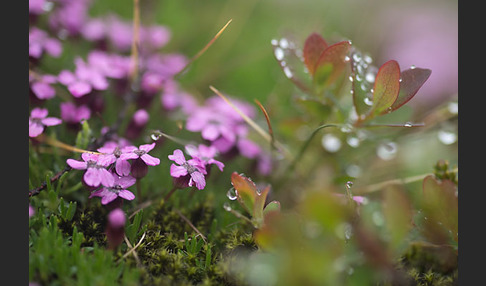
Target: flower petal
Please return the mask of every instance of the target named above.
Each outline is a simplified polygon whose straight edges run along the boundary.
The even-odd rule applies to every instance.
[[[66,163],[72,168],[74,169],[81,170],[87,169],[87,162],[74,160],[75,159],[67,159]]]
[[[191,178],[189,182],[189,186],[190,186],[194,185],[192,184],[193,182],[195,183],[197,188],[200,190],[204,189],[204,188],[206,184],[205,179],[203,174],[199,172],[194,172],[190,174]]]
[[[117,198],[118,196],[114,192],[108,191],[110,192],[106,192],[102,198],[101,201],[102,204],[105,205],[111,202]]]
[[[181,165],[186,162],[186,160],[183,153],[180,149],[175,149],[177,150],[174,150],[173,154],[168,156],[169,159],[180,165]]]
[[[46,126],[53,126],[58,125],[62,123],[62,120],[58,118],[52,117],[48,117],[41,120],[42,124],[44,124]]]
[[[155,166],[160,164],[160,159],[154,157],[148,154],[143,154],[141,157],[141,158],[146,164],[151,166]]]
[[[131,167],[130,163],[126,160],[118,159],[116,162],[115,167],[116,173],[121,176],[125,176],[129,175]]]
[[[100,185],[101,181],[99,174],[96,169],[92,168],[88,168],[83,177],[83,178],[85,182],[88,186],[98,187]]]
[[[147,153],[152,150],[155,146],[155,141],[154,143],[141,145],[139,146],[139,150],[141,150],[147,152]]]
[[[36,137],[41,134],[44,130],[44,126],[40,124],[36,123],[31,123],[33,124],[29,124],[29,137]]]
[[[120,177],[116,180],[116,184],[122,187],[123,188],[127,188],[135,184],[137,179],[131,176],[122,176],[124,177]]]
[[[118,192],[118,196],[123,198],[127,200],[133,200],[135,197],[135,195],[131,192],[128,190],[121,190]]]
[[[114,174],[105,169],[97,169],[98,174],[102,185],[106,187],[113,187],[115,182]]]
[[[137,154],[133,153],[122,153],[119,158],[119,160],[123,160],[136,159],[140,157]]]
[[[170,168],[170,175],[173,177],[179,177],[187,175],[188,173],[187,169],[181,166],[178,166],[174,164],[172,164]]]

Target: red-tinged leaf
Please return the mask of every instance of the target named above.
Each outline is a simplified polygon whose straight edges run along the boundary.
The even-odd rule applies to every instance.
[[[333,83],[341,76],[344,71],[347,64],[345,59],[351,47],[350,41],[343,41],[332,45],[327,48],[320,56],[315,68],[314,79],[314,84],[320,87],[328,87]]]
[[[353,102],[356,112],[359,117],[363,116],[368,113],[371,107],[372,92],[373,82],[376,76],[377,68],[374,66],[368,66],[368,64],[365,65],[362,60],[356,60],[354,54],[355,53],[359,55],[357,58],[361,59],[361,53],[355,50],[350,57],[351,69],[352,86]],[[373,81],[370,81],[367,77],[368,74],[373,76]]]
[[[310,74],[314,75],[316,65],[321,55],[328,46],[326,42],[323,37],[316,33],[313,33],[306,39],[303,50],[304,62]]]
[[[370,111],[371,116],[382,114],[388,111],[389,109],[396,100],[400,89],[400,68],[398,63],[394,60],[390,60],[382,65],[379,69],[375,79],[373,95],[373,105]]]
[[[399,92],[398,97],[391,107],[392,111],[399,108],[413,98],[418,91],[421,87],[427,80],[431,73],[431,69],[412,68],[414,69],[407,69],[401,73],[401,78],[402,80],[400,84],[400,88]]]
[[[246,177],[242,176],[235,172],[233,172],[231,176],[231,181],[236,191],[237,199],[238,201],[249,214],[253,216],[254,209],[254,205],[256,200],[257,194],[257,188],[253,181]]]

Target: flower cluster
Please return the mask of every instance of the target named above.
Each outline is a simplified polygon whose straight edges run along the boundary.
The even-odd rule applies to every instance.
[[[83,176],[83,182],[94,190],[89,197],[101,197],[101,203],[105,205],[113,201],[118,197],[128,200],[133,200],[136,196],[126,188],[135,184],[136,180],[143,177],[147,173],[149,165],[154,166],[159,165],[160,160],[146,153],[154,148],[155,143],[142,145],[137,148],[131,145],[125,146],[120,146],[117,142],[109,141],[102,147],[98,149],[98,153],[82,153],[82,161],[71,159],[67,159],[67,163],[71,168],[79,170],[86,170]]]
[[[186,152],[192,157],[187,161],[183,152],[179,149],[174,150],[173,154],[167,157],[174,162],[170,167],[170,173],[174,180],[175,185],[180,188],[191,187],[195,185],[197,189],[201,190],[205,188],[206,184],[205,176],[209,174],[210,169],[210,165],[215,164],[222,172],[225,164],[213,158],[217,155],[217,151],[214,147],[201,144],[197,147],[190,145],[186,145]]]

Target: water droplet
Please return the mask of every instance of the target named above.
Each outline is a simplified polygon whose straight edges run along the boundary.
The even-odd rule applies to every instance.
[[[414,125],[410,122],[406,122],[404,125],[404,127],[409,127],[409,128],[413,126]]]
[[[321,143],[325,150],[332,153],[337,152],[341,147],[341,143],[340,139],[335,136],[331,134],[327,134],[322,137]]]
[[[348,137],[346,141],[348,145],[354,148],[358,147],[360,143],[360,141],[357,137],[351,136],[349,137]]]
[[[365,97],[364,102],[366,105],[371,106],[373,105],[373,101],[368,97]]]
[[[349,76],[349,81],[352,82],[354,81],[352,80],[354,80],[352,76]]]
[[[277,60],[279,61],[283,60],[285,54],[284,53],[283,49],[279,48],[281,47],[276,47],[274,51],[274,54]]]
[[[349,62],[350,61],[350,57],[349,56],[345,56],[344,59],[345,62]]]
[[[387,113],[391,113],[393,109],[391,108],[393,107],[388,107],[386,110]]]
[[[453,132],[452,131],[440,130],[437,135],[440,142],[446,145],[450,145],[456,142],[457,140],[457,135]]]
[[[363,80],[363,76],[360,74],[356,74],[356,77],[355,77],[357,81],[361,81],[360,82]]]
[[[354,53],[353,56],[352,55],[354,61],[356,62],[360,62],[362,58],[362,57],[360,53]]]
[[[386,142],[384,143],[383,143],[378,146],[376,151],[378,156],[379,157],[383,160],[390,160],[396,157],[397,152],[398,148],[397,144],[393,142]]]
[[[371,72],[368,72],[365,76],[366,81],[371,82],[369,83],[374,83],[375,79],[375,74]]]
[[[448,105],[448,111],[452,114],[458,114],[458,102],[450,102]]]
[[[367,89],[367,85],[364,83],[363,82],[360,86],[360,88],[364,91],[368,90]]]
[[[350,133],[352,130],[352,125],[348,124],[346,124],[342,126],[340,130],[342,131],[340,132],[346,133]]]
[[[287,49],[289,47],[289,43],[287,39],[286,38],[282,38],[281,40],[280,38],[279,45],[280,47],[284,49]]]
[[[367,64],[371,64],[373,60],[372,59],[370,55],[366,54],[363,56],[364,63],[365,61]]]
[[[272,39],[271,42],[272,45],[277,45],[278,44],[278,40],[276,39]]]
[[[416,66],[415,65],[411,65],[410,69],[412,69],[412,70],[416,68]]]
[[[346,186],[349,190],[353,185],[354,183],[351,181],[347,181],[346,184]]]
[[[349,165],[346,169],[346,174],[352,177],[356,178],[360,176],[362,172],[361,168],[359,166],[355,165]]]
[[[354,90],[352,88],[350,91],[350,94],[354,94]]]
[[[159,140],[161,136],[161,134],[158,134],[154,133],[150,135],[151,139],[155,141]]]
[[[291,71],[289,67],[285,66],[283,69],[284,73],[285,74],[287,78],[291,78],[293,77],[293,73]]]
[[[399,82],[402,82],[402,78],[399,78]]]
[[[237,194],[235,188],[230,188],[227,193],[226,195],[231,201],[232,199],[232,201],[237,199]]]
[[[223,205],[223,208],[227,211],[231,211],[232,209],[229,203],[227,202],[226,201]]]

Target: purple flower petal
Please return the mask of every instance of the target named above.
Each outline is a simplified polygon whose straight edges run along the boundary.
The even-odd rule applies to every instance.
[[[123,188],[127,188],[135,184],[137,179],[131,176],[122,176],[124,177],[119,177],[116,181],[116,185],[118,185],[122,187]]]
[[[44,108],[35,107],[37,108],[33,108],[30,115],[31,118],[37,118],[41,119],[46,117],[48,114],[48,110]]]
[[[219,137],[220,136],[220,132],[218,128],[214,125],[208,125],[202,130],[201,135],[204,139],[211,141],[213,141]]]
[[[72,72],[67,70],[64,70],[60,72],[57,78],[59,82],[63,84],[64,85],[69,85],[75,82],[76,81],[76,77],[75,76]]]
[[[179,177],[187,175],[188,173],[187,169],[185,167],[174,165],[176,164],[172,164],[170,168],[170,175],[173,177]]]
[[[30,124],[29,125],[29,137],[36,137],[42,133],[44,129],[44,126],[40,124],[36,123],[32,123]]]
[[[105,193],[101,200],[101,202],[104,206],[105,205],[111,202],[117,198],[119,196],[113,192],[111,192],[109,191]]]
[[[31,86],[33,93],[40,99],[49,99],[54,97],[55,95],[55,90],[53,87],[46,83],[42,82],[34,82]]]
[[[122,148],[121,151],[123,153],[131,153],[139,148],[135,147],[136,146],[126,146]]]
[[[67,159],[66,163],[72,168],[74,169],[81,170],[87,169],[87,162],[79,161],[72,159]]]
[[[91,92],[92,88],[91,87],[88,83],[80,81],[78,81],[68,85],[68,89],[73,96],[77,98],[81,97]]]
[[[53,126],[58,125],[62,123],[62,120],[58,118],[53,117],[49,117],[41,120],[42,124],[44,124],[46,126]]]
[[[147,153],[152,150],[155,146],[155,141],[154,143],[141,145],[139,148],[139,150],[141,150],[147,152]]]
[[[126,160],[121,159],[119,158],[116,162],[115,167],[116,173],[121,176],[125,176],[129,175],[131,167],[130,163]]]
[[[97,173],[97,170],[93,168],[88,168],[83,177],[83,178],[85,182],[88,186],[98,187],[100,185],[101,181],[100,175],[98,171]]]
[[[181,165],[186,162],[186,160],[183,153],[180,149],[175,149],[177,150],[174,150],[173,154],[168,156],[169,159],[180,165]]]
[[[106,187],[113,187],[115,182],[115,180],[112,173],[105,169],[96,169],[98,173],[98,175],[100,179],[101,184]]]
[[[120,228],[124,226],[126,222],[126,218],[125,214],[120,208],[116,208],[108,214],[108,223],[109,223],[111,227],[118,228]]]
[[[154,157],[148,154],[144,154],[140,157],[147,165],[154,166],[159,165],[160,163],[160,159]]]
[[[135,195],[131,192],[128,190],[121,190],[118,192],[118,196],[123,198],[127,200],[133,200],[135,197]]]
[[[133,153],[122,153],[119,158],[119,160],[123,160],[136,159],[139,157],[137,154]]]
[[[195,183],[197,188],[200,190],[204,189],[206,182],[203,174],[199,172],[194,172],[190,174],[191,178],[189,181],[189,186],[193,186],[193,182]]]

